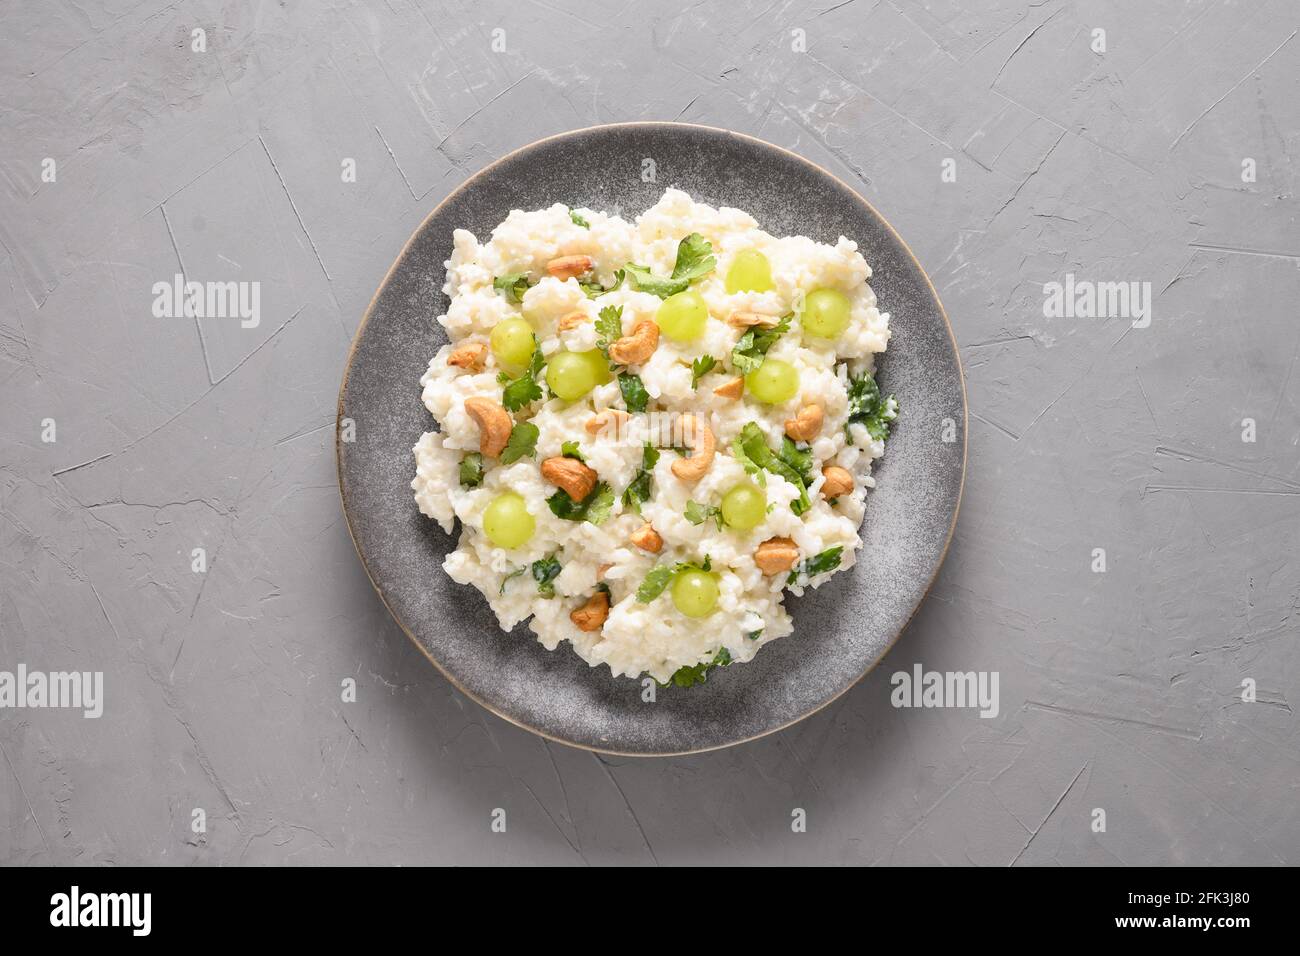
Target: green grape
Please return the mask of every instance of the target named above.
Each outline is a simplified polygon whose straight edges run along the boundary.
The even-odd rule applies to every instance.
[[[484,513],[483,522],[483,530],[491,542],[500,548],[511,549],[518,548],[530,539],[535,529],[535,520],[527,509],[523,498],[518,493],[508,492],[500,495],[490,503]]]
[[[587,361],[590,367],[595,385],[602,385],[608,383],[612,378],[607,357],[598,349],[592,349],[578,354]]]
[[[671,339],[679,341],[690,341],[698,338],[703,334],[708,317],[708,308],[700,294],[690,289],[668,297],[663,301],[658,310],[656,320],[662,333]]]
[[[770,404],[780,404],[790,399],[799,391],[799,374],[791,364],[782,360],[773,358],[765,358],[759,367],[745,376],[746,389],[758,400]]]
[[[715,610],[720,592],[716,580],[712,574],[699,570],[691,569],[679,572],[675,577],[672,586],[672,597],[674,604],[678,610],[689,617],[698,618],[706,617]]]
[[[763,253],[756,249],[746,249],[738,253],[733,260],[726,277],[725,287],[728,294],[747,291],[766,292],[775,288],[771,275],[771,269],[769,261]]]
[[[730,489],[723,497],[721,507],[723,519],[729,527],[743,531],[749,530],[760,524],[766,516],[766,496],[750,482],[743,482]]]
[[[572,401],[582,398],[597,384],[597,376],[593,361],[588,357],[589,353],[562,351],[550,357],[547,365],[546,380],[551,392],[563,400]]]
[[[524,318],[514,317],[499,322],[493,329],[490,335],[491,350],[500,364],[517,369],[528,366],[535,349],[534,330]]]
[[[848,326],[851,308],[849,298],[843,293],[835,289],[821,288],[807,294],[801,320],[804,331],[815,337],[833,339],[841,335]]]

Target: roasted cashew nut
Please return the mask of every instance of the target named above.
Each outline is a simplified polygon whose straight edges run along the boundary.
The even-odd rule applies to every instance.
[[[759,544],[754,553],[755,564],[765,576],[772,576],[790,570],[798,558],[799,550],[793,539],[786,537],[773,537]]]
[[[663,546],[663,539],[650,523],[647,523],[631,533],[629,541],[637,547],[651,553],[659,553]]]
[[[569,255],[550,260],[547,264],[546,270],[549,275],[562,280],[578,277],[590,271],[594,265],[593,257],[586,255]]]
[[[854,479],[848,470],[836,465],[825,465],[822,470],[824,481],[820,491],[828,499],[851,493],[854,489]]]
[[[465,411],[477,424],[480,434],[480,452],[490,457],[498,457],[505,447],[513,426],[511,418],[502,406],[489,399],[481,397],[473,397],[465,400],[464,405]]]
[[[603,590],[597,590],[585,604],[570,613],[570,619],[581,631],[588,632],[599,630],[603,625],[609,614],[609,595]]]
[[[824,413],[822,407],[814,402],[802,407],[793,419],[786,420],[784,424],[785,432],[789,437],[797,441],[810,441],[820,432],[824,419]]]
[[[544,459],[540,468],[543,478],[565,491],[574,502],[583,501],[593,489],[597,479],[597,473],[577,459],[560,456]]]
[[[448,355],[447,365],[457,367],[466,368],[472,371],[480,371],[485,365],[487,354],[487,346],[480,342],[469,342],[458,346]]]
[[[642,364],[650,358],[657,348],[660,332],[658,325],[652,319],[643,319],[636,324],[631,335],[622,337],[609,346],[609,358],[617,364],[626,365]]]
[[[671,472],[682,481],[697,481],[709,471],[716,451],[716,439],[710,428],[693,415],[686,414],[681,417],[684,436],[689,436],[688,445],[694,452],[689,458],[679,458],[672,463]]]

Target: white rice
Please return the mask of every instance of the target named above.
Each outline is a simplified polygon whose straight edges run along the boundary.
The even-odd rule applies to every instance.
[[[680,190],[668,189],[656,205],[631,222],[593,210],[579,210],[591,228],[576,224],[564,204],[537,211],[512,211],[484,244],[466,230],[456,230],[444,288],[451,305],[438,319],[450,337],[422,376],[423,400],[441,430],[424,434],[415,446],[416,476],[411,484],[420,510],[450,533],[460,518],[460,542],[442,565],[452,580],[479,588],[506,631],[527,618],[539,641],[550,651],[566,640],[589,665],[607,664],[613,674],[667,681],[679,668],[713,661],[723,647],[735,662],[750,661],[762,646],[793,631],[782,596],[825,582],[828,573],[788,586],[786,573],[765,577],[752,560],[757,544],[776,535],[794,539],[804,559],[837,546],[843,548],[839,572],[854,565],[873,461],[885,447],[857,423],[846,437],[847,377],[874,372],[873,357],[889,343],[888,314],[880,312],[868,280],[872,272],[853,241],[843,237],[831,246],[801,236],[773,237],[742,210],[700,204]],[[710,471],[696,483],[681,482],[670,470],[678,455],[665,447],[654,469],[651,498],[638,515],[620,499],[642,464],[642,443],[590,436],[582,427],[596,410],[625,407],[616,380],[572,404],[549,396],[512,417],[530,419],[540,430],[535,455],[502,467],[491,460],[481,486],[461,487],[458,470],[463,455],[479,450],[480,432],[463,407],[466,399],[477,395],[501,402],[500,369],[491,355],[478,373],[448,365],[447,356],[459,343],[484,342],[496,323],[524,312],[545,354],[596,347],[597,333],[593,320],[558,334],[556,321],[577,309],[594,318],[603,306],[622,306],[624,330],[655,314],[662,300],[624,285],[594,300],[572,279],[561,281],[546,275],[546,264],[558,256],[585,254],[595,259],[595,277],[607,287],[628,261],[647,266],[658,276],[671,274],[680,239],[697,232],[710,242],[718,266],[693,286],[709,306],[710,318],[703,338],[685,344],[662,336],[655,354],[636,371],[652,399],[649,411],[688,412],[708,420],[719,445]],[[731,442],[747,422],[756,422],[777,449],[787,420],[810,401],[823,407],[826,421],[812,444],[811,509],[797,517],[788,505],[798,489],[774,473],[765,475],[770,514],[756,529],[744,532],[685,520],[687,500],[717,505],[726,491],[747,477],[732,455]],[[799,314],[768,354],[792,363],[800,374],[800,392],[783,405],[718,398],[712,390],[734,376],[728,357],[743,332],[723,321],[737,309],[785,316],[800,303],[799,293],[823,287],[841,290],[852,302],[850,326],[835,342],[802,337]],[[577,441],[589,464],[617,495],[612,515],[601,526],[558,518],[546,502],[556,490],[539,472],[540,461],[559,454],[565,441]],[[668,589],[647,604],[636,601],[636,589],[655,565],[699,561],[707,554],[721,590],[717,610],[705,619],[688,618],[676,609]],[[532,538],[519,549],[496,548],[481,530],[484,508],[505,489],[521,494],[537,525]],[[723,282],[735,253],[755,247],[771,262],[774,291],[727,294]],[[601,631],[583,632],[569,618],[596,590],[598,567],[606,564],[612,607]],[[837,464],[855,476],[855,490],[830,504],[820,493],[822,465]],[[507,576],[553,554],[563,564],[551,598],[542,595],[529,571]],[[493,287],[493,277],[522,272],[542,277],[523,297],[522,309]],[[665,542],[661,554],[649,554],[630,543],[628,535],[648,521]],[[692,389],[690,362],[705,353],[722,361]]]

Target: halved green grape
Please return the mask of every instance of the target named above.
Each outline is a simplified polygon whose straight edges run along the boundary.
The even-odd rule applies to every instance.
[[[535,529],[535,520],[527,508],[522,496],[513,492],[507,492],[500,495],[490,503],[484,513],[483,522],[483,530],[491,542],[500,548],[511,549],[518,548],[530,539]]]
[[[746,481],[733,487],[724,495],[721,505],[723,520],[729,527],[743,531],[752,529],[761,523],[766,515],[766,496],[750,482]]]
[[[707,304],[699,293],[689,289],[668,297],[660,304],[656,317],[656,322],[665,336],[678,341],[689,341],[699,338],[704,332],[708,316]]]
[[[849,298],[843,293],[835,289],[821,288],[807,294],[801,320],[804,331],[813,336],[832,340],[842,334],[849,324],[851,307]]]
[[[609,360],[598,348],[579,353],[590,365],[595,385],[603,385],[610,381],[612,377],[609,367]]]
[[[716,609],[719,593],[717,581],[712,574],[701,570],[690,569],[681,571],[675,576],[672,586],[672,600],[678,610],[689,617],[700,618],[708,616]]]
[[[746,389],[759,401],[771,404],[779,404],[789,400],[799,391],[799,376],[797,370],[788,362],[773,358],[765,358],[759,367],[745,376]]]
[[[573,401],[583,397],[597,384],[597,374],[592,361],[586,353],[562,351],[551,356],[547,364],[546,381],[553,394],[567,401]]]
[[[491,350],[500,364],[517,369],[528,366],[535,348],[534,329],[524,318],[514,317],[499,322],[492,330],[490,337]]]
[[[771,275],[770,262],[762,252],[756,249],[746,249],[738,253],[733,260],[726,277],[725,287],[728,294],[747,291],[760,292],[770,291],[775,288]]]

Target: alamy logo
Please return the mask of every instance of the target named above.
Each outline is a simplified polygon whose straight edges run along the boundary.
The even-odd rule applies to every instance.
[[[1120,281],[1094,282],[1090,280],[1077,280],[1072,272],[1065,276],[1065,282],[1048,282],[1043,285],[1044,302],[1043,315],[1047,318],[1131,318],[1133,328],[1145,328],[1150,325],[1152,314],[1151,282]]]
[[[0,671],[0,708],[81,708],[85,718],[99,718],[103,711],[103,672],[53,672],[29,671],[25,664],[19,664],[15,672]]]
[[[51,898],[50,924],[54,927],[131,927],[134,936],[149,936],[151,929],[151,893],[81,893],[78,886],[73,885],[68,893],[56,893]]]
[[[260,324],[260,281],[228,281],[186,282],[182,274],[175,274],[171,283],[161,281],[154,283],[151,289],[154,296],[152,314],[158,318],[239,318],[242,328],[254,328]]]
[[[891,683],[894,687],[891,696],[891,704],[896,708],[980,708],[980,718],[995,718],[1000,711],[999,694],[999,672],[952,672],[924,671],[920,663],[914,665],[912,672],[900,671],[891,675]]]

